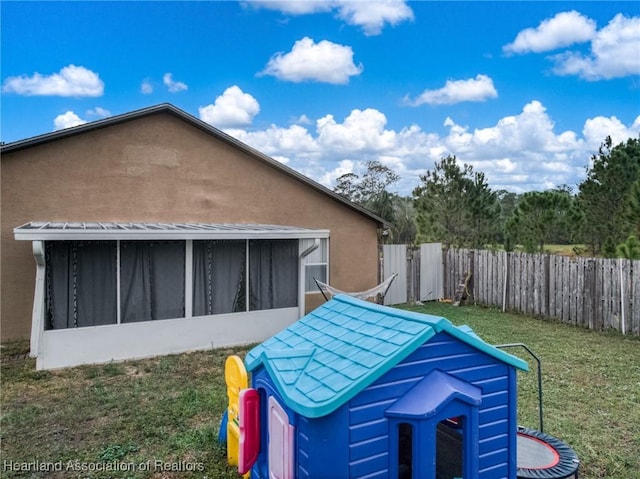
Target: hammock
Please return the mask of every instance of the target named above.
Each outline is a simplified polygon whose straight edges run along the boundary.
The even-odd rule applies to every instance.
[[[348,292],[342,291],[318,280],[314,278],[316,284],[327,301],[332,297],[339,294],[345,294],[362,300],[366,300],[370,298],[375,298],[376,302],[382,303],[387,292],[393,281],[398,275],[397,273],[393,273],[390,277],[380,284],[368,290],[360,292]]]

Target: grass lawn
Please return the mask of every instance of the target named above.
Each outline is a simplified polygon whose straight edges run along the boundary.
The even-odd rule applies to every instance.
[[[211,479],[238,478],[238,474],[226,466],[225,451],[217,442],[219,420],[227,402],[223,376],[224,359],[231,354],[245,355],[244,348],[216,350],[98,366],[88,366],[50,372],[35,371],[33,359],[13,359],[25,350],[25,343],[3,344],[0,435],[1,445],[0,478],[207,478]],[[523,342],[541,357],[543,363],[544,419],[545,432],[562,439],[574,448],[581,460],[580,478],[640,479],[640,340],[592,332],[564,325],[477,307],[456,307],[441,303],[431,303],[409,309],[445,316],[456,324],[468,324],[486,341],[495,344]],[[538,429],[536,376],[533,372],[519,374],[519,424]],[[508,350],[531,362],[520,350]],[[63,469],[59,471],[38,471],[37,468]],[[10,470],[22,467],[29,471]]]

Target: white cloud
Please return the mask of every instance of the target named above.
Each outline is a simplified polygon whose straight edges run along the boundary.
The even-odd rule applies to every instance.
[[[621,120],[614,116],[610,117],[598,116],[594,118],[586,120],[583,129],[583,136],[586,142],[595,150],[600,146],[607,136],[610,136],[614,145],[625,142],[630,138],[637,138],[640,133],[640,114],[631,126],[627,127]]]
[[[355,165],[354,161],[347,159],[339,162],[337,166],[333,170],[325,172],[322,176],[318,178],[318,182],[326,186],[330,186],[334,183],[336,179],[346,174],[350,173],[354,173],[354,169]]]
[[[413,12],[404,0],[388,0],[386,1],[346,1],[340,2],[337,16],[348,24],[362,27],[365,35],[376,35],[380,34],[386,23],[394,26],[401,22],[414,19]]]
[[[514,42],[504,46],[502,50],[506,53],[521,54],[531,52],[539,53],[569,46],[573,44],[586,42],[592,39],[595,33],[596,25],[593,20],[574,10],[560,13],[549,19],[544,20],[535,28],[528,28],[518,33]]]
[[[287,128],[283,128],[272,125],[268,129],[260,131],[251,131],[226,129],[225,132],[235,137],[272,157],[290,158],[291,157],[312,159],[310,158],[316,158],[320,148],[316,140],[311,135],[307,129],[298,125],[292,125]]]
[[[563,76],[575,75],[590,81],[625,77],[640,74],[640,17],[628,17],[618,13],[604,28],[598,30],[594,21],[574,11],[560,13],[552,18],[545,20],[536,28],[530,28],[520,32],[513,43],[504,46],[503,51],[508,54],[516,53],[520,54],[532,52],[540,53],[567,47],[580,43],[589,42],[590,51],[586,53],[575,50],[567,50],[550,56],[549,59],[554,62],[553,73]]]
[[[464,102],[478,102],[493,98],[497,98],[498,94],[494,86],[492,79],[485,75],[479,74],[474,78],[453,81],[449,79],[442,88],[433,90],[426,90],[414,100],[405,97],[405,102],[411,105],[416,106],[424,104],[437,105],[448,104],[454,104]]]
[[[221,96],[216,97],[215,103],[199,108],[199,115],[200,119],[218,128],[230,128],[250,125],[254,117],[259,113],[260,109],[258,101],[251,95],[242,91],[239,87],[235,85],[226,89]]]
[[[309,125],[313,123],[306,114],[303,114],[295,120],[294,119],[293,123],[297,123],[307,125]]]
[[[188,86],[184,83],[179,81],[174,81],[172,77],[172,73],[165,73],[163,76],[163,83],[168,89],[169,93],[174,93],[187,90]]]
[[[82,119],[72,111],[67,111],[66,113],[58,115],[54,120],[54,130],[59,130],[76,126],[81,125],[88,122]]]
[[[493,126],[473,130],[457,124],[449,118],[446,124],[449,128],[449,134],[442,139],[451,154],[456,155],[460,161],[471,164],[475,169],[484,172],[493,189],[503,188],[518,192],[543,189],[564,184],[577,184],[583,176],[585,163],[590,153],[586,142],[571,131],[556,133],[554,123],[542,103],[534,100],[524,106],[520,114],[503,117]]]
[[[87,109],[86,115],[91,116],[103,118],[111,116],[111,112],[110,111],[99,106],[96,107],[92,109],[88,110]]]
[[[147,95],[153,93],[153,86],[149,79],[144,79],[140,87],[140,92],[145,95]]]
[[[499,120],[495,126],[477,129],[470,133],[468,128],[456,125],[450,118],[446,125],[451,129],[445,141],[454,153],[460,153],[467,157],[489,154],[493,156],[499,154],[504,157],[505,152],[511,153],[552,151],[558,147],[553,122],[546,112],[546,108],[538,101],[532,101],[523,107],[522,112],[517,115],[507,116]],[[562,151],[565,147],[559,147]]]
[[[44,75],[37,73],[30,77],[26,76],[8,77],[4,82],[2,89],[3,93],[12,93],[29,96],[52,96],[75,97],[97,97],[102,95],[104,90],[104,84],[97,74],[90,70],[81,66],[70,65],[61,69],[59,73],[55,73],[50,75]]]
[[[555,62],[554,73],[560,75],[577,75],[587,80],[594,80],[618,78],[633,75],[640,75],[640,17],[629,18],[619,13],[611,20],[607,26],[597,32],[591,43],[591,51],[589,55],[584,55],[578,52],[569,51],[550,57]]]
[[[492,188],[521,192],[547,189],[564,184],[575,185],[583,179],[588,161],[608,134],[616,144],[640,133],[640,115],[628,126],[617,118],[596,117],[586,120],[582,132],[556,131],[556,125],[543,104],[535,100],[523,106],[520,112],[502,117],[493,125],[486,125],[473,128],[458,123],[452,118],[445,118],[446,133],[440,134],[424,131],[417,125],[411,125],[397,130],[389,128],[385,113],[372,108],[354,110],[341,121],[329,114],[315,120],[315,131],[309,125],[297,124],[284,128],[273,125],[263,130],[225,130],[233,136],[330,188],[335,187],[337,177],[349,172],[362,173],[368,160],[377,160],[393,169],[402,179],[393,187],[393,191],[408,196],[420,183],[420,175],[433,168],[435,163],[448,155],[455,155],[461,163],[471,164],[475,171],[484,172]]]
[[[414,20],[413,10],[407,4],[406,0],[375,0],[371,1],[353,0],[334,0],[330,1],[322,0],[303,1],[297,0],[292,1],[264,0],[247,2],[245,4],[260,8],[264,8],[279,11],[288,15],[302,15],[333,12],[336,17],[350,25],[361,27],[366,35],[379,35],[386,24],[394,26],[404,21]]]
[[[381,152],[387,150],[393,146],[395,138],[395,132],[383,129],[388,121],[384,114],[374,109],[367,109],[363,111],[353,110],[343,123],[337,123],[332,115],[327,115],[317,121],[318,142],[324,147],[328,147],[334,150],[346,152]]]
[[[334,8],[336,2],[332,0],[314,0],[310,1],[290,0],[255,0],[242,3],[245,5],[250,5],[257,8],[262,8],[279,11],[285,14],[294,15],[302,15],[329,12]]]
[[[402,178],[397,190],[409,192],[417,185],[416,181],[426,161],[432,162],[440,157],[444,151],[437,141],[437,135],[424,133],[415,125],[396,131],[386,129],[387,120],[384,114],[374,109],[353,110],[342,122],[338,122],[332,115],[326,115],[316,121],[316,131],[312,132],[302,125],[292,125],[287,128],[280,128],[274,125],[263,131],[224,130],[229,134],[275,158],[287,158],[289,166],[330,188],[335,184],[335,179],[344,174],[352,171],[362,172],[367,159],[376,159],[393,168]]]
[[[356,66],[353,62],[353,50],[348,46],[339,45],[325,40],[315,43],[313,39],[306,37],[300,40],[296,41],[290,53],[276,53],[269,61],[265,68],[260,74],[265,75],[270,75],[282,80],[296,82],[312,81],[336,84],[346,84],[351,76],[358,75],[363,71],[362,65]]]

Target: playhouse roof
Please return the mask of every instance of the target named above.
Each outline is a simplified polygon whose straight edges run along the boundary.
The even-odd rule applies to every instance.
[[[262,365],[266,368],[287,405],[296,412],[307,417],[322,417],[332,412],[383,375],[411,353],[438,333],[445,332],[495,358],[514,367],[524,370],[529,369],[526,362],[483,341],[468,327],[457,327],[444,318],[382,306],[345,295],[338,295],[290,326],[251,350],[245,358],[246,368],[251,372]]]

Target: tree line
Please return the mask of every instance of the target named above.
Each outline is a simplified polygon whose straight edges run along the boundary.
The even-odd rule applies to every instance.
[[[338,178],[334,191],[366,208],[386,220],[390,226],[381,240],[387,243],[405,243],[442,242],[446,247],[467,248],[481,248],[494,247],[512,251],[517,248],[531,253],[544,251],[548,244],[577,244],[576,251],[601,256],[640,259],[640,137],[615,145],[608,136],[595,154],[591,156],[584,180],[574,190],[569,184],[542,191],[533,191],[520,194],[490,188],[485,175],[468,164],[459,162],[456,156],[445,156],[420,178],[420,183],[409,196],[403,197],[388,191],[401,178],[378,161],[368,161],[363,175],[348,173]]]

